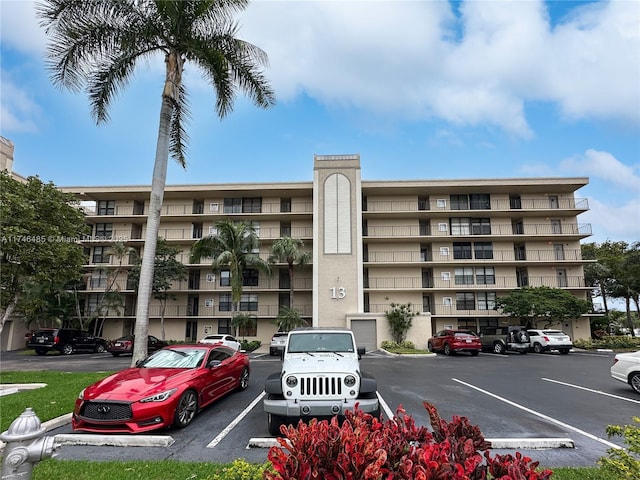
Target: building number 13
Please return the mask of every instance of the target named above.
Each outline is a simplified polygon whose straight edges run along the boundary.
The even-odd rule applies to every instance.
[[[330,289],[331,293],[331,298],[334,299],[342,299],[346,297],[346,288],[344,287],[333,287]]]

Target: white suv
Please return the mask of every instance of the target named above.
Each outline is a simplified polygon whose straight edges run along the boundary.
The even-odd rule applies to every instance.
[[[280,425],[290,423],[297,424],[297,419],[303,419],[339,416],[344,417],[346,410],[353,410],[357,404],[359,409],[376,417],[380,417],[380,406],[377,394],[377,384],[374,377],[360,369],[359,358],[364,352],[363,348],[357,349],[353,331],[337,328],[309,328],[292,330],[288,335],[281,370],[270,375],[265,382],[265,391],[267,395],[263,402],[264,409],[268,416],[268,428],[270,434],[276,436],[280,434]]]
[[[548,329],[529,329],[528,331],[530,338],[530,348],[536,353],[542,353],[546,351],[556,350],[563,354],[568,354],[573,347],[572,339],[567,334],[560,330]]]
[[[274,356],[282,353],[286,344],[287,339],[288,335],[288,332],[276,332],[272,337],[270,344],[269,351],[270,356]]]

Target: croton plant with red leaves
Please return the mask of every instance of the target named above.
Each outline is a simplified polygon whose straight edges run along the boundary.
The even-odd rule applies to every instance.
[[[440,417],[434,405],[424,402],[433,431],[415,425],[414,420],[400,407],[393,419],[382,421],[356,408],[353,413],[348,411],[342,423],[335,417],[330,421],[313,419],[306,423],[300,421],[297,426],[281,426],[282,438],[278,438],[279,446],[271,447],[267,457],[274,468],[265,470],[264,479],[269,480],[492,480],[548,480],[553,472],[549,470],[538,471],[538,463],[518,452],[514,455],[490,455],[490,443],[485,440],[478,427],[470,424],[467,418],[454,416],[449,423]]]

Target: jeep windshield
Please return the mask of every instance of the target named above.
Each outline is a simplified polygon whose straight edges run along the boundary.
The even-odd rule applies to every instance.
[[[332,333],[317,332],[306,334],[289,334],[288,353],[303,353],[330,352],[334,353],[345,352],[353,353],[355,351],[353,343],[352,336],[348,333]]]

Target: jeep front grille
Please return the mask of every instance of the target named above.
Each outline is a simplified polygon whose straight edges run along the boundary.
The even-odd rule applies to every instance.
[[[320,397],[325,396],[329,397],[340,396],[342,395],[342,386],[343,382],[341,377],[330,377],[324,376],[320,377],[314,376],[300,377],[300,395],[304,397]]]
[[[83,404],[79,414],[84,418],[96,421],[126,421],[132,419],[132,413],[130,403],[106,402],[94,402],[88,401]]]

